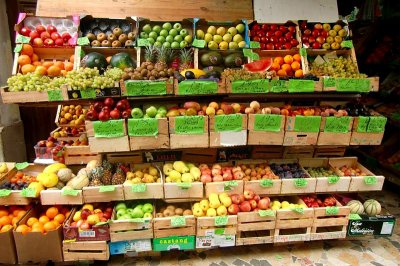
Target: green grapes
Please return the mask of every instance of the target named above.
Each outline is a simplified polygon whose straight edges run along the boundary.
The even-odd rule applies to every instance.
[[[366,78],[367,75],[359,73],[356,63],[353,62],[351,58],[345,58],[341,56],[341,57],[330,60],[319,65],[314,62],[311,65],[310,73],[316,76],[328,76],[336,78]]]

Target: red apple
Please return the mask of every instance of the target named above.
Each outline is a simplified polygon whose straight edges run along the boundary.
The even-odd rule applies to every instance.
[[[274,50],[275,49],[274,44],[270,43],[268,43],[268,45],[267,43],[265,47],[266,49],[267,50]]]
[[[256,207],[257,209],[257,205],[258,207],[257,201],[256,201],[253,199],[249,201],[251,208],[253,211]]]
[[[308,42],[309,41],[309,37],[307,36],[302,36],[302,42]]]
[[[40,38],[35,38],[33,41],[33,45],[36,46],[43,46],[44,44],[42,39]]]
[[[321,36],[318,36],[316,39],[316,41],[320,43],[322,45],[324,42],[325,44],[325,38]]]
[[[44,41],[44,45],[47,46],[53,46],[54,45],[54,41],[51,39],[45,39]]]
[[[257,202],[259,202],[260,198],[260,196],[256,194],[253,199]]]
[[[284,33],[286,33],[288,30],[288,28],[282,25],[280,25],[279,28],[280,31]]]
[[[283,32],[279,30],[275,32],[275,36],[280,37],[283,35]]]
[[[24,36],[29,37],[30,37],[31,30],[27,27],[23,27],[20,31],[19,33]]]
[[[251,203],[250,205],[249,201],[246,201],[242,202],[239,206],[240,211],[243,212],[250,212],[251,210]]]
[[[235,204],[230,205],[228,208],[228,213],[231,215],[236,215],[239,211],[239,205],[234,203]]]
[[[312,34],[315,38],[319,36],[320,35],[320,31],[316,29],[315,28],[312,32]]]
[[[284,37],[288,40],[294,39],[293,38],[293,33],[292,32],[289,32],[285,33]]]
[[[64,42],[62,38],[59,38],[55,40],[55,45],[58,46],[63,46]]]
[[[240,203],[241,203],[245,201],[244,195],[242,194],[239,195]]]
[[[252,30],[256,31],[260,30],[260,26],[258,24],[254,24],[252,27]]]
[[[79,220],[76,222],[76,226],[78,227],[82,226],[80,225],[85,221],[83,220]]]
[[[50,34],[47,32],[42,32],[41,34],[40,32],[40,37],[42,40],[49,39],[51,38]]]
[[[278,28],[279,27],[275,24],[274,24],[270,25],[271,32],[272,31],[276,31]]]
[[[122,118],[126,119],[131,118],[131,109],[126,109],[126,110],[122,112]]]
[[[303,33],[304,35],[308,35],[307,36],[312,34],[311,30],[307,29],[305,29]]]
[[[108,107],[112,108],[114,104],[114,100],[111,98],[109,97],[104,100],[104,105],[106,106],[110,106]]]
[[[258,203],[258,208],[264,210],[268,209],[270,204],[270,199],[269,197],[265,197],[261,199]]]
[[[261,42],[260,41],[261,38],[259,36],[255,36],[253,39],[253,41],[257,42]]]
[[[37,39],[35,38],[40,38],[40,34],[36,31],[31,31],[29,35],[29,36],[31,39],[32,40]]]
[[[289,50],[293,47],[292,46],[291,43],[287,42],[283,44],[284,49]]]
[[[262,30],[258,30],[260,31],[257,31],[257,36],[261,37],[265,35],[265,34]]]
[[[316,40],[314,36],[310,36],[308,40],[309,43],[314,43]]]
[[[126,103],[121,100],[119,101],[118,101],[116,105],[116,109],[117,109],[122,112],[123,111],[127,108]]]
[[[246,200],[250,200],[254,198],[255,194],[253,191],[249,190],[245,190],[243,194],[243,195]]]
[[[81,219],[86,220],[89,215],[91,214],[89,209],[83,209],[81,212]]]
[[[294,33],[296,30],[295,26],[289,26],[288,28],[289,32]]]
[[[254,37],[255,36],[257,35],[257,31],[255,30],[251,30],[250,32],[250,36]]]
[[[321,30],[323,29],[323,27],[321,23],[318,23],[314,25],[314,29]]]
[[[328,32],[323,30],[323,31],[320,32],[320,36],[324,37],[324,38],[328,37]]]
[[[321,43],[317,42],[315,42],[312,44],[312,48],[315,49],[321,49]]]
[[[267,38],[269,37],[264,36],[260,38],[260,42],[263,43],[267,43]]]
[[[279,39],[278,39],[280,44],[282,45],[283,44],[287,41],[286,40],[284,37],[279,37]]]
[[[71,36],[68,32],[64,32],[62,35],[62,40],[63,38],[64,42],[68,42],[71,37]]]
[[[211,175],[207,174],[204,175],[203,173],[200,178],[201,182],[205,184],[205,183],[212,182],[212,178]]]
[[[113,119],[119,119],[121,116],[121,114],[119,110],[117,109],[115,109],[110,112],[110,117]]]
[[[239,194],[233,194],[229,197],[231,197],[231,200],[233,204],[239,204],[241,203],[240,196]]]
[[[82,222],[80,226],[79,225],[80,229],[85,230],[91,229],[90,228],[90,227],[89,223],[85,222]]]
[[[298,47],[296,46],[300,43],[295,39],[291,39],[290,42],[290,43],[292,46],[293,47]]]
[[[60,34],[56,32],[52,32],[54,33],[51,33],[50,37],[51,35],[51,39],[55,40],[54,41],[60,38],[61,38]]]
[[[268,31],[266,34],[267,37],[270,37],[275,36],[275,32],[271,31]]]
[[[270,39],[270,40],[274,45],[279,43],[279,38],[275,36],[271,36]]]
[[[46,29],[42,24],[41,26],[40,24],[36,26],[35,29],[38,33],[38,34],[42,34],[41,33],[46,31]]]
[[[57,28],[56,27],[52,25],[48,25],[47,28],[47,32],[51,34],[51,33],[56,32],[57,32]]]
[[[93,109],[97,111],[95,112],[100,112],[104,106],[105,105],[101,102],[96,102],[93,107],[95,108]]]
[[[108,121],[110,118],[110,112],[106,111],[101,111],[99,114],[98,119],[101,121]]]

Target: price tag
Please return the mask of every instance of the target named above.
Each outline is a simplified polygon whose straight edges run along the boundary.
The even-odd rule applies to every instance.
[[[149,41],[149,40],[141,38],[139,38],[138,41],[138,46],[150,46],[151,44]]]
[[[259,55],[258,54],[253,52],[250,56],[250,58],[254,61],[256,61],[260,59]]]
[[[368,126],[369,121],[370,117],[361,116],[359,117],[358,118],[357,132],[367,132]]]
[[[255,114],[254,131],[262,131],[279,132],[281,129],[281,127],[283,116],[279,115],[265,114]]]
[[[300,48],[299,50],[299,54],[304,57],[308,56],[307,55],[307,53],[306,48]]]
[[[206,45],[206,41],[204,40],[200,40],[195,38],[192,43],[192,46],[195,47],[200,48],[204,48]]]
[[[95,137],[100,138],[113,138],[120,137],[124,136],[124,121],[125,120],[122,119],[118,120],[111,120],[103,122],[101,121],[95,121],[93,122],[93,126],[95,134]]]
[[[36,190],[33,188],[28,188],[30,187],[22,189],[21,194],[24,197],[30,197],[35,198],[36,196]]]
[[[288,81],[284,80],[280,80],[274,79],[270,81],[270,91],[276,93],[287,92],[288,90]]]
[[[218,83],[214,81],[192,80],[185,80],[187,81],[183,81],[178,84],[179,95],[195,95],[212,94],[216,94],[218,91]]]
[[[28,44],[30,43],[31,38],[29,37],[24,36],[19,34],[17,34],[15,43]]]
[[[137,193],[142,193],[147,191],[147,185],[143,183],[138,183],[140,184],[132,184],[132,192]]]
[[[314,92],[314,81],[312,80],[291,79],[290,80],[289,78],[288,89],[289,93],[299,93]]]
[[[186,225],[186,220],[184,216],[175,216],[171,217],[171,226],[176,227],[181,227]]]
[[[275,214],[273,210],[259,210],[258,213],[260,217],[264,217],[268,216],[275,217]]]
[[[344,40],[343,42],[342,40],[341,47],[344,48],[352,48],[354,47],[353,44],[352,40]]]
[[[202,134],[205,132],[204,127],[204,116],[177,116],[179,117],[175,117],[175,133],[178,134]]]
[[[90,43],[90,41],[88,37],[79,37],[77,40],[77,45],[82,46],[89,45]]]
[[[84,89],[86,90],[82,90],[80,91],[81,95],[81,98],[86,99],[92,99],[96,98],[96,93],[95,89]]]
[[[366,185],[375,185],[377,183],[377,179],[376,176],[364,176],[364,181]]]
[[[126,96],[146,96],[161,95],[165,95],[166,93],[166,81],[139,81],[127,80],[129,81],[125,81],[126,92]]]
[[[232,114],[230,115],[219,115],[215,116],[215,123],[214,128],[216,132],[229,131],[233,131],[237,132],[242,130],[242,123],[243,123],[241,114]]]
[[[339,211],[339,208],[335,206],[327,206],[326,209],[326,215],[338,215]]]
[[[349,216],[349,219],[352,220],[362,220],[361,216],[358,214],[352,214],[352,212]]]
[[[252,48],[256,49],[260,48],[260,43],[255,41],[250,41],[250,48]]]
[[[235,187],[238,186],[238,182],[234,180],[230,181],[228,181],[224,182],[224,191],[230,191],[234,189],[231,187]]]
[[[64,196],[78,196],[79,192],[79,190],[69,189],[62,189],[61,194]]]
[[[387,122],[387,118],[382,116],[371,116],[370,118],[369,116],[369,121],[368,125],[367,132],[374,133],[379,133],[384,132],[386,123]]]
[[[332,88],[336,87],[336,80],[335,78],[325,77],[323,79],[323,84],[324,88]]]
[[[217,226],[223,226],[227,225],[228,221],[228,216],[216,216],[214,219],[214,225]]]
[[[247,57],[251,57],[253,53],[251,49],[243,49],[243,55]]]
[[[294,131],[299,132],[319,132],[320,128],[321,118],[321,116],[304,116],[296,115],[295,120],[295,122]]]
[[[107,185],[103,186],[100,186],[99,188],[99,192],[112,192],[116,190],[116,189],[115,185]]]
[[[271,179],[264,179],[260,180],[260,186],[263,187],[272,187],[274,183],[273,182]]]
[[[62,93],[62,91],[60,90],[51,90],[47,91],[48,96],[48,100],[51,101],[63,101],[64,99]]]
[[[157,136],[158,134],[158,119],[156,118],[149,118],[145,119],[128,119],[128,135],[131,136]]]
[[[225,228],[217,228],[214,230],[214,234],[217,235],[223,235],[225,232]]]
[[[324,132],[341,133],[345,133],[349,132],[350,128],[349,130],[351,119],[352,118],[348,116],[344,116],[342,117],[326,117],[326,121],[324,129]]]
[[[336,90],[340,92],[369,92],[370,90],[370,80],[368,79],[347,78],[346,78],[337,78],[336,83]]]
[[[328,183],[331,184],[336,184],[340,179],[340,177],[338,176],[329,176],[328,179]]]
[[[23,48],[23,44],[17,44],[15,48],[14,47],[14,51],[15,53],[19,53],[22,49]]]
[[[28,167],[29,165],[29,163],[27,162],[23,162],[21,163],[16,163],[15,166],[17,170],[22,170]]]
[[[268,91],[268,87],[269,83],[268,79],[259,79],[255,80],[241,80],[233,81],[232,84],[232,93],[267,93]]]
[[[182,189],[188,189],[192,187],[192,183],[186,182],[182,182],[180,183],[176,183],[176,185]]]
[[[304,214],[304,208],[299,207],[297,208],[293,208],[291,209],[292,211],[300,214]]]
[[[6,197],[10,195],[12,191],[13,190],[4,189],[0,189],[0,197]]]
[[[303,188],[307,186],[308,182],[305,178],[295,178],[293,179],[294,185],[295,187],[299,188]]]

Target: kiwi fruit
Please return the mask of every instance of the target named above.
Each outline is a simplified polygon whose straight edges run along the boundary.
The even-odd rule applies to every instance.
[[[116,40],[112,42],[112,47],[121,47],[122,46],[120,42],[117,40]]]
[[[152,70],[154,69],[154,65],[150,64],[147,66],[147,70],[151,71]]]
[[[113,34],[109,34],[107,37],[107,39],[111,42],[115,41],[116,39],[117,41],[117,37]]]
[[[124,80],[129,80],[130,78],[129,74],[127,73],[123,73],[121,78]]]
[[[107,39],[107,36],[103,33],[99,33],[97,36],[97,40],[100,42],[102,42]]]
[[[133,46],[134,44],[133,40],[127,40],[124,45],[124,46],[128,47],[126,46]]]
[[[173,210],[169,209],[166,209],[163,213],[164,217],[169,217],[174,215],[174,214]]]
[[[106,47],[111,47],[111,42],[107,40],[103,40],[101,43],[101,46]]]
[[[183,209],[181,208],[176,208],[175,211],[175,215],[182,216],[183,212]]]
[[[127,36],[128,36],[128,39],[133,41],[135,39],[136,35],[134,32],[129,32]]]
[[[160,71],[159,74],[160,77],[165,77],[166,75],[167,74],[163,71]]]
[[[113,29],[113,34],[118,37],[123,33],[121,28],[117,28],[119,27]]]
[[[183,216],[193,215],[192,211],[189,209],[185,209],[187,210],[183,211]]]
[[[160,218],[164,217],[162,213],[156,213],[156,218]]]
[[[92,33],[88,33],[86,36],[89,40],[91,42],[95,40],[96,40],[96,36]]]
[[[146,76],[148,74],[148,70],[146,69],[142,69],[144,70],[141,70],[140,74],[143,76]]]
[[[101,45],[100,41],[96,40],[95,40],[91,42],[91,46],[94,47],[100,47]]]
[[[127,35],[125,34],[121,34],[120,36],[119,34],[118,40],[122,43],[124,44],[128,39]]]

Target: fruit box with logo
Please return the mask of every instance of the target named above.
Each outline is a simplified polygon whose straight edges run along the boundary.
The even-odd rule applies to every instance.
[[[137,150],[154,149],[168,149],[170,146],[169,134],[168,123],[168,118],[154,118],[157,123],[156,132],[154,131],[155,127],[149,130],[152,130],[151,134],[145,132],[149,129],[144,125],[141,127],[137,126],[137,131],[130,132],[131,123],[136,123],[136,121],[132,119],[128,119],[128,132],[130,145],[130,149],[133,151]]]
[[[159,174],[159,178],[161,179],[161,182],[149,183],[143,183],[135,184],[133,183],[129,184],[125,181],[123,185],[124,192],[124,196],[125,200],[144,199],[160,199],[164,198],[164,181],[162,177],[162,173],[160,169],[161,165],[152,163],[144,163],[142,164],[131,164],[131,170],[134,174],[136,171],[140,171],[151,166],[156,168]]]
[[[317,168],[319,169],[322,168],[327,171],[331,171],[333,175],[329,176],[329,173],[318,176],[315,177],[316,181],[316,186],[315,193],[334,192],[348,192],[351,180],[351,177],[345,176],[339,177],[336,173],[334,169],[329,163],[330,158],[299,158],[299,164],[305,169],[307,173],[311,176],[310,170]]]
[[[227,216],[205,217],[197,217],[196,248],[203,248],[222,247],[235,246],[235,240],[237,232],[238,220],[237,215],[229,215]]]
[[[318,138],[317,145],[340,145],[347,146],[350,144],[351,134],[354,118],[349,116],[344,117],[322,117],[321,122],[320,128],[320,132]]]
[[[14,230],[13,232],[18,259],[18,264],[35,263],[40,263],[45,261],[62,262],[63,260],[62,248],[63,232],[63,225],[59,225],[55,230],[50,231],[45,234],[38,232],[30,232],[26,234],[21,233]],[[41,212],[40,206],[30,209],[26,214],[16,225],[25,224],[30,217],[38,217]]]
[[[289,116],[286,118],[285,131],[285,135],[283,143],[284,146],[309,145],[316,145],[317,143],[319,133],[320,123],[317,116]],[[308,122],[308,119],[313,120]]]
[[[181,117],[177,116],[177,117],[168,117],[169,124],[170,142],[170,149],[191,148],[209,148],[209,116],[185,116]]]
[[[64,224],[62,231],[63,231],[63,236],[64,240],[73,241],[110,241],[110,229],[108,223],[100,223],[100,225],[93,225],[91,229],[83,230],[76,226],[71,226],[75,213],[79,210],[75,207],[71,212],[71,214]]]
[[[184,203],[168,204],[168,206],[166,202],[158,202],[156,206],[155,212],[154,225],[154,238],[163,238],[177,236],[196,236],[196,219],[193,215],[191,211],[191,207],[192,207],[190,203]],[[190,210],[189,214],[185,213],[188,210]]]
[[[369,170],[359,163],[357,157],[346,157],[342,158],[331,158],[329,161],[329,165],[334,168],[336,174],[342,177],[346,177],[350,176],[351,178],[349,187],[349,191],[378,191],[382,190],[383,185],[385,178],[384,176],[378,176],[374,174]]]
[[[372,112],[372,116],[366,117],[361,116],[359,117],[355,117],[353,125],[351,138],[350,145],[380,145],[382,141],[384,133],[386,122],[387,124],[387,117],[383,116],[376,112]]]
[[[39,197],[40,193],[33,189],[29,189],[25,188],[25,189],[14,190],[10,187],[12,186],[11,180],[18,172],[22,172],[24,174],[36,177],[40,173],[45,169],[45,165],[27,164],[26,168],[21,170],[17,170],[17,168],[12,169],[4,176],[0,182],[0,184],[7,187],[2,189],[3,193],[0,197],[0,205],[28,205],[32,201]],[[20,164],[16,164],[17,167]]]
[[[243,146],[247,144],[247,114],[230,114],[228,115],[224,115],[210,116],[210,120],[209,131],[210,136],[209,147],[224,147],[239,146]]]
[[[150,239],[141,239],[137,240],[130,240],[126,241],[110,242],[109,245],[110,255],[117,255],[124,254],[129,257],[134,257],[151,256],[152,246],[152,240]]]
[[[348,223],[347,237],[352,237],[377,236],[390,236],[393,234],[396,223],[396,217],[387,213],[382,214],[378,215],[372,217],[367,215],[362,214],[357,216],[351,217]]]
[[[195,248],[195,244],[196,240],[195,236],[169,236],[171,237],[155,238],[153,240],[153,250],[158,252],[160,251],[181,250],[194,250]]]
[[[141,218],[124,219],[120,220],[117,215],[117,204],[114,208],[113,213],[111,220],[109,224],[110,228],[110,238],[111,242],[115,242],[133,240],[143,240],[150,239],[154,238],[153,228],[153,224],[154,218]],[[130,201],[129,204],[135,206],[141,203],[146,203],[142,201]],[[155,210],[153,210],[152,215],[154,217],[155,215]],[[154,203],[153,207],[154,209]]]
[[[282,145],[283,143],[285,133],[284,130],[286,119],[286,117],[281,115],[274,115],[252,114],[248,114],[248,136],[247,145]]]

